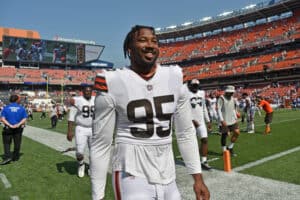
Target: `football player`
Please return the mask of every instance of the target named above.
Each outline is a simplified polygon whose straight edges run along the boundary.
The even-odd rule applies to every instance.
[[[182,199],[175,181],[175,165],[172,147],[172,125],[175,124],[175,131],[178,145],[188,171],[194,177],[194,189],[197,199],[209,199],[210,194],[202,178],[197,139],[191,116],[187,87],[183,83],[182,69],[178,65],[164,66],[156,63],[159,53],[158,41],[153,27],[137,25],[133,27],[124,40],[124,55],[130,59],[130,67],[108,71],[98,74],[95,80],[95,88],[100,91],[95,100],[95,118],[93,122],[93,133],[91,149],[91,160],[90,164],[92,189],[92,196],[94,200],[104,199],[106,178],[110,157],[111,147],[115,128],[115,144],[112,159],[113,183],[115,199],[129,199],[133,200],[150,199],[177,200]]]
[[[247,122],[247,127],[246,131],[251,134],[255,132],[254,129],[254,124],[255,108],[255,104],[254,102],[248,94],[249,93],[244,93],[242,94],[242,98],[245,102],[245,104],[244,111],[246,116]]]
[[[208,128],[211,129],[211,125],[205,101],[205,91],[203,90],[199,90],[199,84],[200,84],[199,80],[195,79],[191,80],[191,81],[189,85],[190,95],[190,102],[192,110],[192,119],[194,126],[195,126],[197,135],[200,139],[201,143],[200,151],[202,162],[201,160],[201,165],[203,169],[210,170],[211,168],[208,163],[207,161],[208,147],[208,135],[207,128],[205,122],[205,121],[208,122]]]
[[[213,120],[218,121],[218,117],[216,109],[216,104],[217,100],[216,96],[214,92],[211,92],[208,97],[207,100],[207,107],[209,114],[210,120],[213,121]]]
[[[76,155],[78,163],[78,177],[84,177],[85,173],[84,152],[86,146],[90,147],[90,142],[92,134],[92,120],[94,113],[94,96],[92,96],[92,88],[89,86],[83,88],[83,96],[73,97],[70,101],[71,106],[68,121],[68,127],[67,140],[72,142],[73,134],[73,130],[74,124],[76,124],[75,131]]]
[[[224,94],[219,97],[217,101],[217,110],[219,118],[219,123],[221,134],[221,143],[223,152],[228,149],[230,152],[231,156],[236,156],[236,155],[233,150],[234,145],[238,138],[240,133],[239,127],[237,121],[237,104],[235,98],[234,99],[233,95],[235,92],[235,87],[231,85],[227,85],[225,89]],[[226,145],[226,141],[227,137],[231,132],[233,133],[230,140],[231,142],[228,147]]]

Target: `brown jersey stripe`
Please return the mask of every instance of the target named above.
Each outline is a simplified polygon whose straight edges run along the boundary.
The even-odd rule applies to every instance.
[[[107,92],[108,90],[107,85],[99,84],[100,83],[95,83],[94,88],[94,89],[99,90],[103,92]]]
[[[102,83],[106,85],[106,81],[105,77],[98,76],[95,78],[95,82]]]

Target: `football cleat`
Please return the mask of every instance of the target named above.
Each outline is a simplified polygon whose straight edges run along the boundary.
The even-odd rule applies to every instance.
[[[85,172],[85,164],[83,163],[81,164],[79,164],[78,169],[78,177],[82,178],[83,176],[84,178]]]
[[[233,148],[229,149],[231,148],[226,148],[229,150],[231,157],[236,157],[238,155],[234,153]]]
[[[8,164],[13,160],[10,158],[6,158],[8,159],[4,159],[0,164],[0,165],[4,165]]]
[[[207,170],[211,170],[212,168],[208,163],[207,161],[203,162],[201,164],[202,169]]]

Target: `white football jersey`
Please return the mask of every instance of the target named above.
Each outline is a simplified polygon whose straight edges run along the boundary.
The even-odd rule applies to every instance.
[[[205,91],[201,90],[199,90],[195,93],[194,93],[190,91],[190,102],[192,110],[192,114],[193,120],[195,120],[199,122],[201,124],[206,122],[204,121],[209,122],[210,120],[208,114],[208,113],[205,100]]]
[[[216,97],[210,98],[211,97],[207,98],[208,105],[207,106],[209,110],[211,109],[212,110],[216,110],[217,101]]]
[[[92,127],[92,121],[94,113],[94,105],[95,97],[93,96],[88,100],[83,97],[84,96],[81,96],[77,97],[73,97],[74,101],[74,106],[73,106],[70,108],[69,117],[68,121],[72,121],[76,123],[76,125],[82,126],[85,127]]]
[[[172,126],[174,123],[177,142],[182,156],[184,160],[189,173],[192,174],[201,172],[201,168],[196,135],[192,121],[187,88],[183,84],[183,76],[180,66],[170,66],[166,67],[158,65],[155,74],[150,80],[146,81],[133,71],[129,69],[118,69],[114,71],[107,71],[102,74],[98,74],[95,81],[95,88],[100,91],[95,100],[95,118],[93,121],[93,134],[91,146],[91,179],[92,183],[93,199],[100,199],[104,197],[104,193],[108,163],[110,158],[110,148],[113,140],[114,128],[116,128],[115,139],[115,147],[112,160],[113,171],[124,171],[135,176],[145,178],[151,183],[167,184],[175,180],[175,166],[172,148]]]
[[[217,102],[217,110],[220,122],[225,121],[228,127],[229,126],[235,124],[237,121],[237,116],[236,111],[237,105],[236,101],[233,96],[229,99],[225,98],[222,94],[218,99]]]
[[[171,71],[170,68],[162,67],[158,69],[157,76],[154,76],[151,80],[146,81],[133,71],[128,69],[118,70],[113,73],[107,73],[106,76],[107,85],[109,89],[109,93],[113,98],[115,100],[116,110],[118,114],[117,129],[117,134],[116,141],[119,142],[141,143],[152,144],[163,144],[170,143],[171,139],[171,117],[175,110],[182,84],[179,68],[175,70]]]

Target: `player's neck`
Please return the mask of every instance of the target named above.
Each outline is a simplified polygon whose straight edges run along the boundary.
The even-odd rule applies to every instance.
[[[145,80],[149,80],[150,79],[155,75],[157,67],[157,65],[155,65],[149,69],[144,69],[146,68],[141,69],[134,66],[129,67],[141,77]]]

